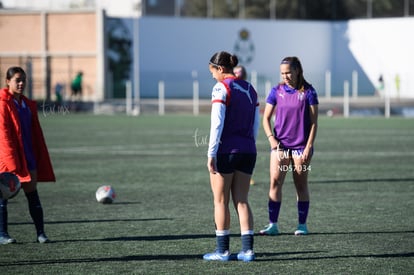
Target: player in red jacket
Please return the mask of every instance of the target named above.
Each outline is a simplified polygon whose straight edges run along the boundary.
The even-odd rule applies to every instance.
[[[26,83],[26,74],[22,68],[18,67],[10,67],[6,74],[6,81],[7,87],[0,90],[0,173],[7,172],[14,173],[20,180],[29,205],[29,211],[35,225],[37,234],[37,241],[40,243],[50,242],[48,238],[45,234],[44,229],[43,210],[40,201],[37,189],[37,182],[51,181],[55,182],[55,176],[38,117],[37,110],[37,104],[23,95]],[[7,230],[8,222],[7,200],[0,199],[0,244],[16,243],[15,239],[10,237]]]

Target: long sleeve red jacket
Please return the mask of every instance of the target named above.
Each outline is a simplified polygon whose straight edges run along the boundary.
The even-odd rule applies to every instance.
[[[21,182],[29,182],[31,179],[27,166],[24,151],[21,129],[17,107],[15,105],[12,94],[11,95],[7,88],[0,89],[0,172],[10,172],[15,173]],[[53,182],[56,181],[52,164],[40,124],[37,111],[37,105],[35,101],[30,100],[26,97],[22,95],[22,99],[30,109],[32,114],[32,130],[33,148],[37,166],[38,182],[44,182],[49,181]]]

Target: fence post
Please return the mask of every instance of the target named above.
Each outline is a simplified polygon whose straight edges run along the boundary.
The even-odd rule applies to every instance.
[[[255,87],[256,89],[257,85],[257,71],[252,71],[251,74],[251,81],[250,81],[254,88]]]
[[[269,94],[272,87],[272,85],[271,81],[267,80],[265,83],[265,99],[266,101],[267,97]]]
[[[199,115],[199,82],[196,80],[194,80],[193,83],[193,114],[195,115]]]
[[[390,118],[390,95],[388,91],[388,89],[386,89],[384,90],[385,94],[385,105],[384,110],[385,118]]]
[[[164,115],[165,113],[165,88],[164,81],[159,81],[158,86],[158,93],[159,97],[158,101],[159,105],[159,115]]]
[[[358,96],[358,75],[357,71],[354,70],[352,73],[352,96],[353,98],[357,98]]]
[[[331,98],[331,73],[329,70],[325,72],[325,97],[327,98]]]
[[[344,91],[343,110],[343,114],[345,118],[348,118],[349,116],[349,81],[344,81]]]
[[[131,115],[132,113],[132,84],[130,80],[128,80],[125,85],[126,87],[126,103],[125,101],[126,107],[126,113],[127,115]]]

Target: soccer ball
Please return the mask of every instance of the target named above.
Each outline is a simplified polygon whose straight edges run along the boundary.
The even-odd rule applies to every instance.
[[[20,190],[21,188],[21,184],[18,178],[15,174],[8,172],[4,172],[0,174],[0,197],[3,199],[7,200],[12,198],[16,196]]]
[[[105,185],[99,187],[96,192],[96,198],[98,202],[105,204],[111,204],[114,200],[116,196],[116,194],[114,190],[111,186],[107,185]]]

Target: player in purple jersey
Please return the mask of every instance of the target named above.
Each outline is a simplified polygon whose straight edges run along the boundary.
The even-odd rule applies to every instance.
[[[232,70],[238,63],[237,57],[226,52],[217,52],[210,60],[209,69],[213,77],[217,82],[213,88],[212,97],[211,123],[207,165],[210,175],[210,181],[214,202],[214,217],[216,229],[216,251],[202,256],[206,260],[228,261],[231,255],[229,251],[230,235],[230,215],[229,204],[231,195],[239,220],[241,233],[242,249],[237,255],[237,259],[243,261],[252,261],[255,257],[253,250],[253,216],[248,201],[248,196],[251,176],[256,162],[256,140],[259,124],[259,106],[257,94],[254,88],[249,82],[235,77]]]
[[[282,187],[287,172],[292,171],[294,183],[296,189],[298,214],[298,225],[295,235],[307,235],[308,231],[306,223],[308,214],[310,200],[308,186],[308,172],[311,168],[310,163],[313,152],[313,147],[317,130],[318,104],[318,100],[316,92],[312,86],[304,79],[302,65],[297,57],[286,57],[281,62],[280,69],[283,82],[272,88],[266,100],[266,105],[263,117],[263,127],[270,144],[271,151],[270,158],[270,185],[268,207],[269,219],[269,223],[264,229],[259,232],[262,235],[276,235],[279,233],[277,224],[282,200]],[[272,130],[271,121],[273,113],[275,114],[274,126]]]

